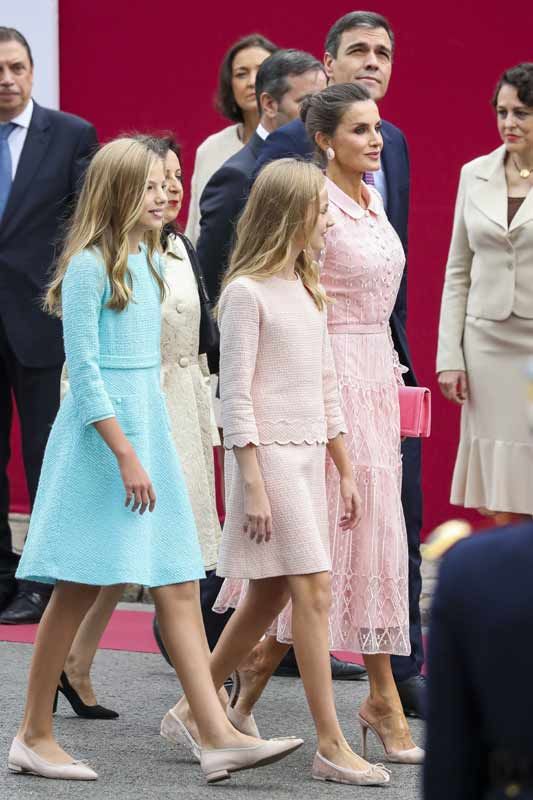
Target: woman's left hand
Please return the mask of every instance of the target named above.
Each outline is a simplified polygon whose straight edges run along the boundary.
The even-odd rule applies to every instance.
[[[346,477],[340,479],[340,491],[344,506],[344,513],[339,522],[341,529],[346,531],[355,528],[361,520],[362,516],[362,502],[353,477]]]

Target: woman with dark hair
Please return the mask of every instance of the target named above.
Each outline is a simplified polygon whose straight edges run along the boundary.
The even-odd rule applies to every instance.
[[[278,49],[272,42],[259,34],[251,34],[239,40],[231,46],[225,55],[220,69],[216,105],[218,111],[233,124],[210,136],[198,147],[195,158],[194,170],[191,182],[191,192],[186,234],[194,245],[199,237],[200,214],[199,205],[202,192],[211,177],[225,161],[241,149],[249,140],[256,128],[259,121],[259,115],[255,90],[255,81],[258,69],[264,60]]]
[[[216,506],[212,447],[220,443],[211,403],[210,377],[206,353],[199,354],[200,301],[195,268],[191,261],[194,256],[192,246],[180,232],[176,220],[183,201],[181,150],[172,133],[160,138],[140,136],[136,138],[161,154],[164,162],[168,202],[164,212],[164,223],[161,239],[165,262],[166,295],[162,305],[161,350],[161,386],[165,394],[173,441],[177,450],[194,516],[206,571],[215,569],[221,532]],[[81,625],[68,656],[58,689],[70,703],[77,714],[89,718],[115,718],[117,713],[96,704],[90,672],[98,644],[124,588],[120,585],[103,588]],[[66,391],[68,378],[63,370],[62,395]]]
[[[492,101],[496,112],[498,132],[504,143],[491,153],[477,158],[462,167],[442,301],[437,361],[439,385],[446,398],[462,406],[461,433],[451,492],[451,503],[499,516],[501,522],[533,514],[533,447],[529,433],[524,390],[526,360],[533,352],[533,280],[532,276],[533,224],[533,63],[522,63],[504,72],[498,83]]]

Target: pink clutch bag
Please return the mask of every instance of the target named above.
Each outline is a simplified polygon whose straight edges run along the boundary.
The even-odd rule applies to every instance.
[[[399,386],[400,424],[400,432],[402,437],[429,437],[431,430],[431,394],[429,388],[405,386]]]

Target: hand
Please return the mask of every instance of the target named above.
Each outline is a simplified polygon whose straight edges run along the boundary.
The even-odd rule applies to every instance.
[[[339,525],[343,531],[354,529],[360,523],[362,516],[362,502],[353,477],[349,476],[340,479],[340,491],[344,506],[344,515],[340,518]]]
[[[263,481],[257,483],[245,485],[245,521],[243,527],[244,532],[249,534],[251,539],[256,538],[256,541],[259,545],[263,540],[267,542],[270,540],[272,532],[272,518],[270,504]]]
[[[137,457],[132,447],[131,450],[118,459],[121,476],[126,492],[125,506],[128,507],[133,500],[131,511],[136,512],[139,508],[139,512],[142,516],[147,508],[151,512],[154,510],[156,502],[156,496],[150,479]]]
[[[438,373],[438,379],[439,387],[443,395],[449,400],[460,405],[464,404],[468,397],[468,390],[467,375],[464,370],[448,370]]]

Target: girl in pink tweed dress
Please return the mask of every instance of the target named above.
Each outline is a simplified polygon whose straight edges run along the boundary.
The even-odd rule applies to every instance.
[[[318,270],[311,254],[324,247],[324,235],[331,224],[323,175],[314,165],[286,158],[267,166],[257,178],[237,230],[237,242],[223,286],[218,312],[221,335],[220,386],[225,450],[226,515],[217,570],[222,577],[248,580],[248,589],[213,652],[211,666],[214,682],[218,686],[235,670],[290,599],[295,653],[320,742],[313,766],[313,777],[357,784],[387,784],[389,772],[362,759],[351,750],[340,729],[334,705],[328,642],[331,567],[325,479],[326,448],[338,470],[342,508],[338,526],[347,532],[358,524],[360,502],[341,434],[344,429],[335,371],[327,332],[326,297],[318,282]]]

